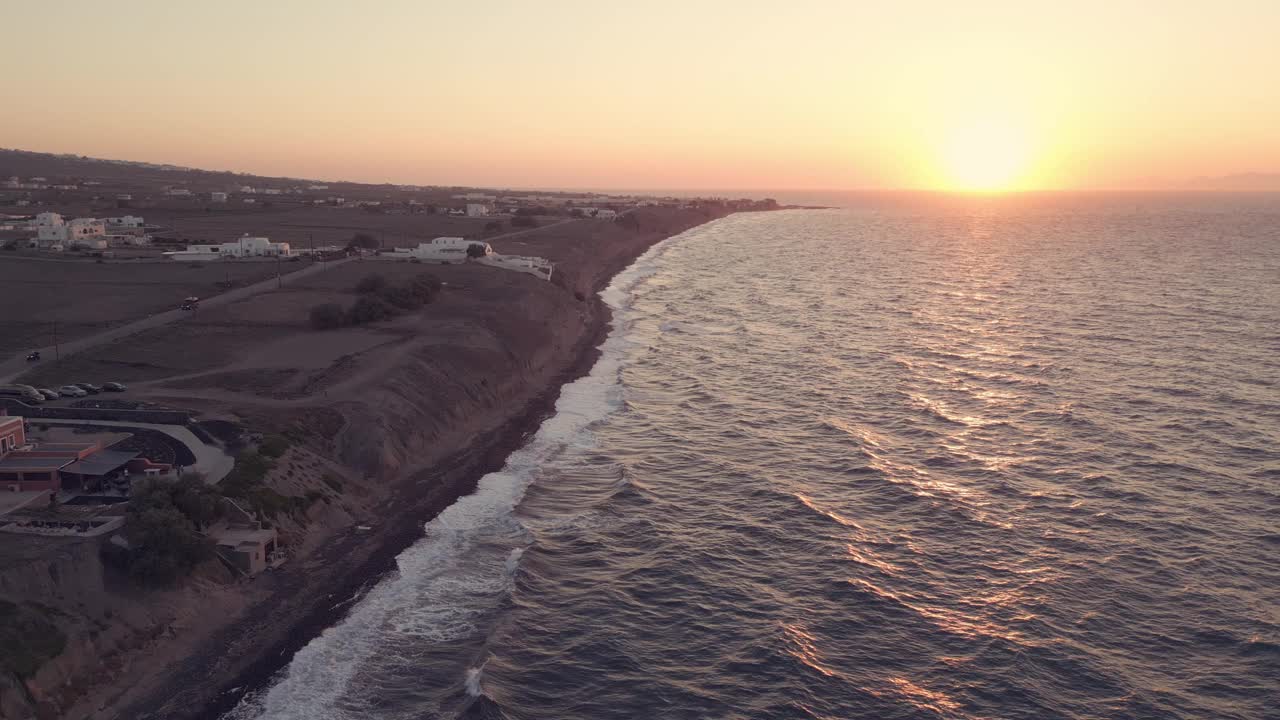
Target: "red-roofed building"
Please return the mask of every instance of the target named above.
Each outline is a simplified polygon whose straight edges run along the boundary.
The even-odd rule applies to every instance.
[[[18,448],[25,446],[25,433],[23,417],[8,416],[6,409],[0,409],[0,457]]]

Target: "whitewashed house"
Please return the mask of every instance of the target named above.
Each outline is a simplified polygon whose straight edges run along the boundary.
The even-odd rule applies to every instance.
[[[226,203],[228,199],[228,193],[224,192],[215,192],[210,192],[210,198],[211,202],[218,203]]]
[[[163,254],[171,259],[181,261],[209,261],[225,259],[239,259],[243,258],[264,259],[291,257],[295,255],[287,242],[271,242],[267,237],[253,237],[246,235],[233,242],[218,244],[203,244],[189,245],[184,251],[171,251]]]
[[[483,245],[486,257],[494,252],[488,243],[457,237],[438,237],[429,242],[424,242],[413,248],[395,248],[388,257],[395,259],[414,259],[427,262],[464,262],[467,258],[467,248],[472,245]]]
[[[479,217],[488,216],[490,213],[490,208],[487,204],[479,203],[466,203],[466,215],[469,217]]]
[[[587,207],[577,207],[572,209],[582,214],[582,217],[594,219],[606,219],[611,220],[616,219],[617,215],[616,211],[607,208]]]
[[[420,262],[449,263],[463,263],[468,261],[467,248],[473,245],[483,246],[485,254],[476,258],[470,258],[473,262],[503,269],[530,274],[543,279],[550,280],[554,267],[551,262],[543,258],[505,255],[497,254],[487,242],[456,237],[438,237],[429,242],[424,242],[413,248],[397,248],[391,253],[380,257],[399,260],[415,260]]]
[[[145,221],[143,217],[137,216],[128,215],[117,217],[109,217],[104,220],[109,229],[122,229],[126,228],[141,229],[145,227]]]
[[[165,195],[170,196],[189,196],[193,194],[189,189],[183,188],[170,188],[165,191]]]
[[[66,247],[77,247],[93,249],[101,249],[107,247],[105,222],[94,218],[77,218],[67,222],[58,213],[41,213],[36,218],[37,246],[59,249]]]

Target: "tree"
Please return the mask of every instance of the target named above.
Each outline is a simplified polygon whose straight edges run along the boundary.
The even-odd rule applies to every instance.
[[[348,313],[348,320],[353,325],[359,325],[389,319],[395,315],[395,311],[386,301],[375,295],[362,295],[353,305]]]
[[[157,480],[145,481],[134,491],[126,517],[125,535],[131,546],[127,568],[133,577],[147,584],[169,584],[184,575],[197,565],[212,556],[213,549],[210,541],[200,534],[200,530],[217,520],[221,515],[220,495],[197,474],[188,474],[174,482]]]
[[[379,274],[370,274],[361,279],[355,287],[356,292],[362,294],[370,294],[380,292],[387,288],[389,283],[383,275]]]
[[[485,257],[487,254],[487,246],[483,243],[473,243],[468,245],[466,252],[467,257],[470,259],[476,259]]]
[[[345,324],[346,317],[343,309],[340,305],[333,303],[325,303],[312,308],[310,312],[310,323],[315,330],[328,330],[338,328]]]
[[[426,301],[417,295],[408,285],[387,287],[376,296],[399,310],[413,310],[422,306]]]
[[[147,584],[162,585],[171,583],[187,573],[197,565],[213,555],[210,541],[198,534],[192,522],[174,507],[152,507],[138,511],[131,509],[125,527],[125,535],[133,549],[129,564],[129,572],[136,579]]]
[[[422,299],[423,303],[430,303],[439,293],[443,286],[442,281],[434,275],[429,273],[425,273],[412,279],[408,285],[409,290]]]
[[[357,233],[352,236],[348,243],[348,248],[369,249],[378,249],[381,245],[377,238],[367,233]]]

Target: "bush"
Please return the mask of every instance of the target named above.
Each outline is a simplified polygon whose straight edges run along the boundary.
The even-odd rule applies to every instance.
[[[538,226],[536,216],[530,215],[519,214],[511,219],[511,225],[514,227],[533,228]]]
[[[392,318],[396,313],[393,307],[380,297],[372,295],[364,295],[355,302],[348,313],[348,322],[353,325],[360,325]]]
[[[488,221],[484,227],[484,231],[488,233],[491,232],[497,232],[503,230],[503,223],[500,221]]]
[[[279,435],[269,435],[260,442],[258,448],[260,454],[270,458],[276,458],[280,457],[288,450],[290,443],[286,438]]]
[[[348,243],[348,248],[377,249],[382,245],[377,238],[367,233],[357,233],[352,236]]]
[[[356,292],[362,294],[376,293],[381,291],[388,287],[389,283],[383,275],[379,274],[370,274],[360,280],[355,287]]]
[[[310,322],[313,328],[319,330],[335,329],[344,325],[347,318],[342,307],[334,303],[327,303],[313,307],[310,313]]]
[[[411,280],[408,286],[410,290],[423,299],[423,303],[430,303],[439,293],[443,287],[442,281],[436,276],[430,273],[426,273]]]
[[[407,286],[401,286],[389,287],[379,293],[378,297],[395,308],[401,310],[412,310],[420,308],[426,302],[419,297]]]
[[[45,663],[61,654],[66,645],[66,636],[52,621],[53,616],[60,612],[35,602],[26,602],[21,605],[0,599],[0,670],[26,678],[33,676]]]
[[[466,252],[467,257],[470,259],[482,258],[486,256],[486,246],[482,243],[473,243],[468,245]]]
[[[207,485],[201,476],[189,473],[175,482],[146,481],[134,491],[127,513],[124,533],[131,547],[128,557],[128,573],[137,580],[148,585],[169,585],[213,555],[213,543],[199,532],[221,516],[221,507],[218,492]]]

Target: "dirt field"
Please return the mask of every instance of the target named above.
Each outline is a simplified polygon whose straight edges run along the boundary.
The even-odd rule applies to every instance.
[[[188,296],[209,297],[222,291],[219,283],[247,284],[275,276],[275,263],[223,263],[198,265],[181,263],[98,263],[83,261],[43,261],[0,256],[0,352],[7,355],[53,343],[55,330],[60,341],[76,338],[176,307]],[[300,267],[299,263],[289,263],[286,271]]]
[[[413,338],[419,343],[474,347],[478,343],[494,350],[487,334],[476,332],[476,325],[506,325],[516,313],[503,313],[503,306],[527,301],[529,296],[564,292],[532,276],[480,266],[438,266],[375,260],[352,263],[308,277],[286,287],[214,309],[200,309],[178,323],[146,331],[57,362],[46,359],[18,381],[48,388],[74,382],[123,382],[132,384],[169,379],[178,382],[167,386],[193,389],[202,387],[257,393],[280,387],[286,392],[271,395],[295,397],[304,389],[321,387],[314,375],[342,372],[342,358]],[[446,283],[441,296],[424,310],[373,326],[318,332],[309,328],[309,312],[315,305],[333,302],[347,307],[355,300],[354,285],[368,274],[381,274],[393,283],[430,272]]]

